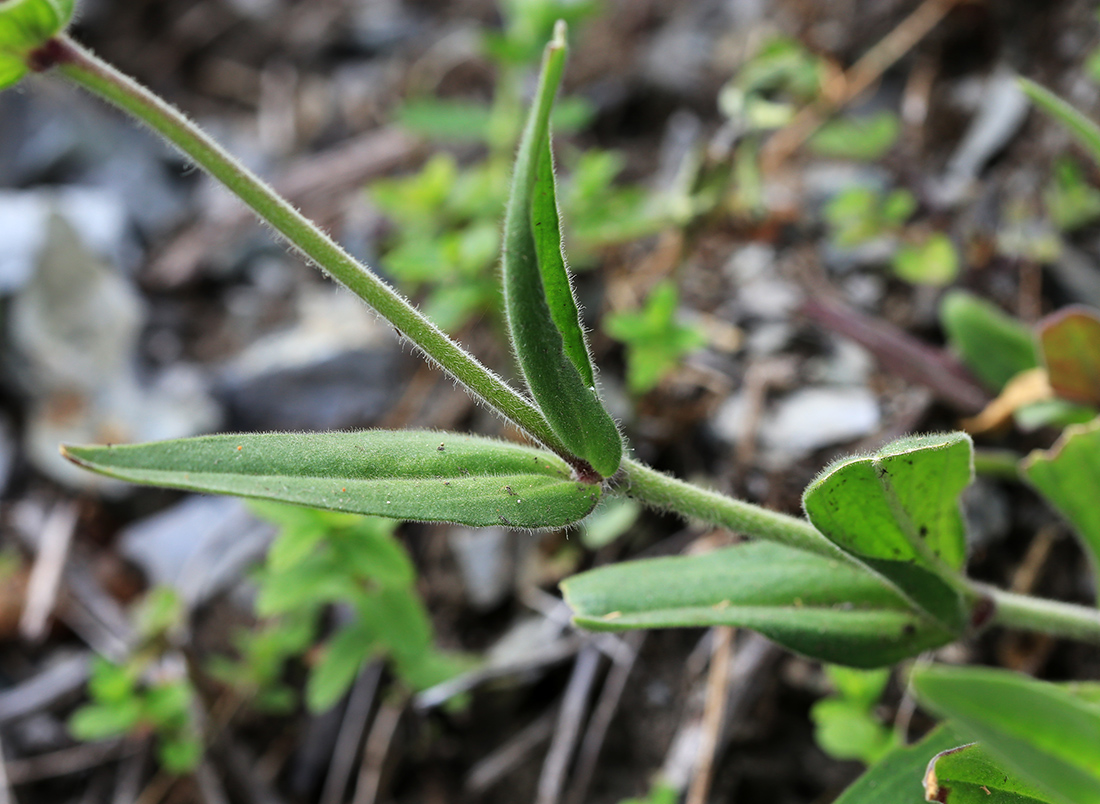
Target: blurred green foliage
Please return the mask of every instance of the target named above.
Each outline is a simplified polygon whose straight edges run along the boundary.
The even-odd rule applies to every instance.
[[[416,589],[416,572],[406,552],[394,534],[398,521],[374,517],[363,517],[282,504],[253,502],[255,512],[281,528],[256,579],[259,589],[256,604],[257,615],[268,620],[263,627],[241,633],[237,641],[238,659],[220,658],[210,666],[211,672],[266,710],[287,711],[297,704],[293,689],[283,681],[286,663],[298,657],[311,656],[305,695],[307,708],[318,713],[332,707],[347,692],[365,663],[376,658],[388,659],[397,678],[409,689],[420,690],[437,683],[472,665],[468,658],[435,649],[432,626]],[[331,605],[342,604],[350,615],[328,630],[324,624]]]
[[[699,328],[680,323],[677,318],[679,294],[675,284],[668,279],[654,286],[640,310],[615,312],[605,318],[603,324],[606,333],[626,346],[627,382],[629,390],[636,394],[643,394],[655,388],[665,376],[675,369],[685,355],[706,345],[707,337]]]
[[[203,752],[202,735],[195,714],[195,690],[188,675],[184,658],[172,648],[173,634],[181,628],[185,615],[183,604],[175,592],[165,587],[152,590],[137,608],[134,623],[140,643],[125,662],[115,663],[101,657],[94,660],[88,685],[89,703],[75,710],[68,723],[69,730],[78,740],[91,741],[126,735],[155,734],[157,755],[162,768],[171,773],[186,773],[197,767]]]

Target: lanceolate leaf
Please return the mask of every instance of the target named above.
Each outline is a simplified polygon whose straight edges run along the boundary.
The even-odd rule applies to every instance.
[[[911,684],[922,702],[939,714],[950,718],[959,731],[975,740],[1023,779],[1046,793],[1050,800],[1059,804],[1097,804],[1100,800],[1100,706],[1075,695],[1068,689],[1007,671],[973,667],[947,667],[938,665],[916,668],[912,674]]]
[[[1069,426],[1050,451],[1033,451],[1022,464],[1022,472],[1029,482],[1073,525],[1093,563],[1094,570],[1100,567],[1100,505],[1096,504],[1100,496],[1100,417],[1089,424]]]
[[[577,624],[593,630],[726,625],[752,628],[793,651],[824,661],[858,667],[883,666],[951,641],[955,635],[915,612],[904,599],[871,573],[852,566],[772,543],[756,542],[697,556],[652,559],[613,565],[576,575],[561,584]]]
[[[1021,372],[1039,366],[1038,352],[1032,332],[1021,323],[1013,319],[991,303],[964,291],[955,290],[946,294],[941,304],[940,317],[950,345],[976,377],[991,390],[1000,391],[1008,381]]]
[[[293,433],[221,435],[135,445],[63,447],[63,454],[75,463],[103,474],[138,483],[296,503],[319,508],[402,519],[457,522],[473,526],[505,525],[520,528],[554,528],[571,524],[588,515],[600,497],[600,486],[575,482],[564,462],[547,452],[491,439],[425,431],[365,431],[315,434]]]
[[[1035,82],[1021,78],[1020,83],[1022,89],[1039,108],[1064,126],[1086,149],[1095,162],[1100,166],[1100,130],[1095,123],[1061,98]]]
[[[1047,792],[1021,779],[1014,769],[1008,767],[979,744],[974,743],[946,750],[935,756],[929,764],[924,779],[927,800],[944,804],[1056,804],[1057,800],[1049,796]]]
[[[28,71],[27,59],[30,54],[64,29],[73,15],[74,0],[0,0],[0,89],[13,84]]]
[[[903,438],[888,445],[872,456],[844,459],[825,469],[805,491],[803,502],[809,520],[836,545],[886,578],[918,606],[950,629],[962,630],[967,624],[967,607],[956,572],[965,564],[965,531],[958,498],[973,477],[971,441],[966,434],[956,433]]]
[[[947,727],[939,726],[916,745],[894,748],[871,767],[836,800],[833,804],[924,804],[925,800],[920,781],[930,760],[940,752],[957,746],[963,741]]]
[[[1040,344],[1051,387],[1061,398],[1087,405],[1100,406],[1100,315],[1086,307],[1074,306],[1056,312],[1041,321],[1038,326]]]
[[[514,349],[527,384],[555,433],[575,455],[585,460],[602,476],[614,474],[621,460],[622,444],[616,425],[602,405],[596,390],[594,374],[562,252],[548,120],[564,67],[565,55],[564,31],[559,26],[545,52],[539,86],[520,144],[504,228],[503,274],[506,309]]]

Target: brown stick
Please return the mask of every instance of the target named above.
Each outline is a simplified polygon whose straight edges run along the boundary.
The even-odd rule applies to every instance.
[[[815,103],[802,109],[789,124],[772,136],[765,145],[761,157],[762,169],[769,173],[787,159],[810,138],[829,116],[856,98],[931,31],[961,0],[926,0],[887,35],[868,51],[840,78],[842,88],[836,93],[827,93]]]

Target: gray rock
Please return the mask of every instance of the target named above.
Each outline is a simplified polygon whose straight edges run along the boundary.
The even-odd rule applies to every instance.
[[[119,552],[143,570],[151,585],[171,586],[190,607],[194,608],[237,582],[245,569],[262,559],[274,535],[275,527],[253,516],[243,501],[236,498],[196,496],[126,528],[119,536]]]
[[[455,559],[469,603],[477,611],[488,611],[500,604],[512,590],[515,576],[511,532],[503,528],[474,529],[457,527],[448,532],[448,544]]]
[[[868,388],[821,386],[801,389],[780,400],[765,416],[760,428],[760,437],[764,451],[782,462],[804,456],[818,449],[851,441],[874,432],[880,424],[881,414],[877,398]]]

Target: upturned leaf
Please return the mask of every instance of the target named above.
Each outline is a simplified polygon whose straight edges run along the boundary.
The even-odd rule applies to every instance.
[[[907,437],[893,442],[870,456],[843,459],[826,468],[808,487],[802,500],[809,520],[833,543],[890,582],[917,606],[951,630],[961,631],[967,625],[968,611],[958,572],[965,564],[965,528],[959,504],[960,495],[973,477],[971,440],[963,433]]]
[[[924,804],[925,800],[921,786],[921,781],[930,760],[940,752],[958,746],[962,740],[948,728],[940,725],[916,745],[893,748],[871,767],[836,800],[833,804]]]
[[[974,743],[945,750],[936,755],[928,765],[924,780],[926,799],[943,804],[1057,804],[1058,800],[1051,797],[1043,790],[1021,779],[1016,772],[991,754],[981,744]]]
[[[958,731],[979,742],[1008,769],[1047,795],[1049,800],[1058,804],[1097,804],[1100,800],[1100,706],[1088,699],[1075,695],[1072,690],[1007,671],[987,668],[931,665],[914,669],[910,683],[921,702],[941,716],[949,717]]]
[[[1084,306],[1072,306],[1058,311],[1043,319],[1037,327],[1042,354],[1051,386],[1058,395],[1064,399],[1087,405],[1100,406],[1100,314]]]
[[[73,14],[75,0],[0,0],[0,90],[15,83],[30,69],[27,62],[31,53],[62,31],[68,24]]]
[[[860,568],[773,543],[755,542],[696,556],[650,559],[613,565],[582,573],[561,583],[576,624],[592,630],[612,630],[725,625],[751,628],[793,651],[824,661],[858,667],[880,667],[951,641],[955,635],[919,613],[879,578]]]
[[[279,501],[339,511],[425,521],[451,521],[474,526],[505,525],[517,528],[555,528],[570,525],[585,517],[600,499],[600,486],[574,481],[565,462],[548,452],[486,438],[425,431],[370,431],[355,432],[218,435],[133,445],[62,447],[65,457],[92,471],[137,483]]]
[[[1049,451],[1035,450],[1026,458],[1021,467],[1024,476],[1073,526],[1091,560],[1094,570],[1100,567],[1100,507],[1096,504],[1100,496],[1100,417],[1089,424],[1069,426]]]
[[[513,347],[528,387],[556,435],[578,457],[588,462],[603,477],[611,476],[618,469],[622,452],[621,436],[598,396],[592,363],[563,256],[549,130],[550,113],[564,67],[566,51],[563,26],[559,25],[545,51],[539,84],[520,143],[504,225],[503,276],[505,304]]]

